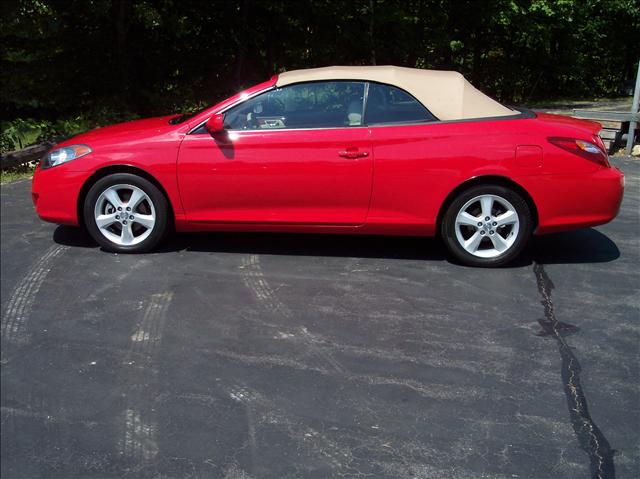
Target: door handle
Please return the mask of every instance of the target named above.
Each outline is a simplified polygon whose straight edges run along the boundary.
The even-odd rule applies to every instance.
[[[337,154],[341,157],[343,157],[349,159],[355,159],[369,156],[369,153],[365,151],[352,150],[347,150],[341,151]]]

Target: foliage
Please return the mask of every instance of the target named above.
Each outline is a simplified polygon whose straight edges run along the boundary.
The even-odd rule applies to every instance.
[[[22,165],[18,167],[0,171],[0,184],[4,184],[9,183],[23,179],[31,178],[33,175],[35,169],[35,165],[29,164],[25,165]]]
[[[278,0],[2,0],[1,30],[0,107],[3,129],[2,148],[34,140],[23,132],[38,132],[38,137],[75,131],[125,119],[197,108],[284,70],[338,64],[385,64],[459,70],[481,89],[507,103],[525,103],[542,98],[569,97],[593,97],[616,94],[622,81],[634,78],[639,54],[636,39],[640,37],[640,8],[636,0],[311,0],[305,2]]]
[[[135,114],[127,112],[123,113],[109,109],[99,108],[88,112],[54,120],[45,119],[21,118],[0,122],[2,132],[0,136],[0,153],[21,149],[31,144],[39,142],[52,140],[56,141],[106,124],[138,118]]]
[[[23,119],[19,118],[9,122],[2,123],[2,134],[0,137],[0,153],[4,153],[10,151],[23,148],[28,145],[34,143],[39,139],[41,128],[48,124],[44,121],[40,122],[30,119]]]

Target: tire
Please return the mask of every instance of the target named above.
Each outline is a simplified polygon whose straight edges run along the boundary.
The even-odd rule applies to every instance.
[[[520,195],[509,188],[495,185],[478,185],[463,191],[455,197],[445,211],[440,230],[445,245],[453,257],[463,264],[476,267],[499,267],[511,262],[522,252],[532,234],[533,222],[531,211],[527,203]]]
[[[84,225],[91,236],[106,251],[121,253],[143,253],[151,251],[164,239],[168,230],[169,210],[167,200],[162,192],[151,182],[137,175],[126,173],[117,173],[101,178],[90,188],[84,201],[83,210]]]

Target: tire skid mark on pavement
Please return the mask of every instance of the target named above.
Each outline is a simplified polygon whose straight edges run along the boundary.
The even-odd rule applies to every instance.
[[[22,418],[35,419],[46,424],[67,424],[74,425],[79,424],[87,428],[97,427],[99,422],[93,421],[80,420],[74,421],[59,415],[57,416],[43,412],[46,408],[47,404],[44,405],[39,405],[40,409],[36,410],[4,406],[0,407],[1,425],[5,425],[6,418]]]
[[[337,349],[357,355],[361,354],[379,357],[383,353],[393,356],[398,354],[393,351],[371,350],[333,343],[308,331],[306,327],[300,326],[293,330],[279,331],[277,338],[287,340],[301,339],[304,346],[316,356],[321,358],[323,364],[314,366],[289,358],[277,356],[255,356],[219,350],[215,353],[248,363],[272,366],[276,365],[295,369],[312,370],[324,375],[337,376],[349,381],[372,386],[385,386],[405,388],[426,398],[443,399],[464,398],[468,399],[499,398],[495,393],[484,388],[467,386],[460,388],[442,384],[427,384],[417,381],[394,377],[383,377],[374,375],[354,374],[343,367],[331,354],[330,349]],[[246,286],[267,311],[285,318],[292,318],[293,314],[286,304],[281,302],[268,282],[262,271],[258,255],[251,255],[242,259],[241,273]],[[413,358],[413,362],[425,365],[433,365],[428,361],[422,362]],[[278,325],[261,321],[260,323],[277,329]],[[394,359],[407,361],[410,357],[402,355]],[[434,363],[441,368],[441,363]]]
[[[224,476],[222,476],[222,479],[254,479],[254,476],[250,475],[236,464],[232,463],[225,467],[223,471]]]
[[[93,291],[86,297],[85,301],[92,301],[102,297],[105,292],[115,288],[120,285],[123,284],[126,279],[139,269],[148,265],[151,263],[149,259],[138,259],[136,262],[129,266],[127,270],[117,275],[113,280],[106,283]]]
[[[123,433],[118,445],[119,454],[132,462],[134,468],[147,466],[155,459],[159,452],[158,441],[158,426],[153,405],[149,403],[149,399],[156,396],[155,391],[157,387],[157,369],[155,365],[155,356],[159,348],[166,323],[168,310],[173,297],[173,292],[165,292],[151,295],[148,301],[147,307],[131,338],[130,347],[124,361],[124,366],[129,369],[126,379],[125,390],[126,397],[123,415]]]
[[[225,389],[230,398],[252,411],[253,416],[262,428],[276,428],[283,431],[296,445],[298,463],[305,464],[320,460],[330,471],[324,477],[378,477],[376,473],[360,471],[363,464],[373,465],[385,472],[384,477],[437,477],[458,478],[474,476],[473,472],[459,468],[434,464],[439,458],[440,453],[413,440],[399,441],[396,437],[379,432],[379,426],[372,427],[371,432],[364,430],[350,433],[334,425],[328,426],[311,427],[304,423],[305,419],[295,417],[290,414],[286,405],[281,405],[260,392],[245,385],[236,385]],[[296,477],[316,477],[312,472],[318,469],[302,469],[296,467]],[[375,460],[364,462],[363,454],[376,450]],[[246,446],[250,446],[251,436],[248,434]],[[491,477],[506,479],[507,476],[496,475]]]
[[[30,390],[21,388],[10,392],[1,399],[3,404],[0,410],[3,453],[2,454],[2,477],[5,477],[4,471],[24,471],[24,466],[36,464],[50,464],[51,450],[50,446],[54,444],[58,445],[62,443],[64,431],[71,427],[75,427],[88,429],[96,426],[93,422],[80,420],[62,406],[57,395],[48,393],[45,389]],[[29,449],[18,448],[15,452],[5,454],[4,448],[6,443],[13,444],[21,439],[30,445]],[[14,472],[15,476],[10,477],[30,477],[24,472]],[[24,440],[25,431],[33,432]],[[56,447],[58,456],[63,453]]]
[[[241,272],[242,277],[245,284],[258,300],[263,308],[267,309],[270,312],[288,318],[292,316],[291,310],[283,303],[279,300],[274,291],[268,283],[262,271],[258,255],[251,255],[242,259]]]
[[[344,447],[295,419],[290,417],[272,401],[260,393],[245,386],[239,387],[235,386],[228,389],[229,396],[235,401],[244,405],[247,419],[247,440],[252,456],[252,462],[255,462],[257,448],[256,427],[275,426],[284,427],[288,435],[298,443],[308,445],[308,449],[311,453],[320,455],[323,460],[329,459],[332,468],[344,469],[344,461],[352,461],[353,457]],[[245,284],[265,311],[277,319],[294,319],[294,314],[288,306],[281,301],[263,273],[258,255],[251,255],[242,259],[241,275]],[[310,353],[324,365],[321,369],[329,374],[337,374],[341,376],[347,374],[346,370],[332,355],[321,339],[310,333],[306,327],[298,326],[291,330],[288,326],[260,321],[266,326],[278,329],[277,338],[293,341],[301,341],[305,354]]]
[[[565,395],[567,400],[571,421],[575,434],[580,446],[589,456],[592,479],[615,479],[615,473],[614,456],[615,452],[602,432],[592,419],[589,412],[586,397],[580,381],[581,366],[573,351],[567,342],[565,336],[579,330],[575,326],[559,321],[556,316],[551,293],[555,286],[545,271],[543,263],[534,262],[533,270],[536,278],[538,290],[542,298],[541,304],[544,308],[545,319],[538,320],[542,329],[539,335],[553,338],[557,343],[562,362],[561,367],[561,373]]]
[[[144,315],[135,332],[131,337],[133,353],[145,354],[151,356],[155,353],[160,343],[167,318],[167,311],[173,297],[172,291],[152,295]]]
[[[243,354],[228,350],[216,349],[213,354],[249,365],[255,366],[280,367],[304,371],[311,371],[321,375],[341,378],[351,382],[368,386],[381,386],[396,387],[409,390],[421,397],[438,400],[457,400],[464,403],[471,403],[475,401],[488,399],[497,400],[502,400],[510,398],[510,394],[498,394],[491,388],[466,385],[459,386],[442,383],[429,383],[393,376],[381,376],[366,374],[357,374],[348,372],[340,373],[322,367],[309,365],[289,358],[271,355],[255,355]],[[203,352],[212,353],[208,350]]]
[[[304,325],[292,330],[286,331],[278,330],[277,339],[294,340],[301,340],[313,352],[320,357],[328,367],[316,368],[328,373],[332,370],[347,378],[351,378],[359,382],[363,382],[364,376],[351,375],[333,356],[330,351],[340,351],[355,356],[369,356],[399,362],[410,362],[421,366],[438,367],[449,367],[469,371],[475,374],[485,372],[481,365],[447,358],[431,357],[418,357],[404,354],[395,350],[389,350],[370,348],[364,348],[350,345],[331,342],[321,336],[311,333]],[[259,302],[276,317],[293,318],[293,312],[283,303],[279,299],[274,289],[270,286],[261,269],[260,261],[258,255],[251,255],[242,259],[241,273],[245,284]],[[424,387],[414,382],[393,378],[370,377],[371,384],[383,384],[388,381],[392,384],[402,385],[417,391],[425,391]],[[360,260],[353,259],[347,262],[346,270],[370,271],[360,265]],[[508,373],[501,369],[502,362],[498,362],[492,372],[505,381]],[[279,325],[260,320],[261,324],[275,328]],[[505,351],[508,356],[513,355],[513,349],[505,347]],[[286,362],[286,358],[277,358],[274,362]],[[458,346],[467,349],[467,344]],[[450,347],[451,343],[447,342],[445,346]],[[481,349],[485,352],[486,348]]]
[[[277,296],[275,291],[269,284],[267,279],[262,271],[260,260],[258,255],[251,255],[242,259],[241,270],[241,275],[246,286],[254,295],[262,307],[275,316],[287,319],[292,319],[294,315],[288,306],[281,301]],[[279,338],[292,340],[301,339],[304,346],[309,350],[319,359],[326,364],[333,370],[340,373],[345,373],[344,367],[334,358],[329,350],[323,345],[323,341],[316,336],[309,332],[307,328],[303,326],[298,326],[292,331],[279,331]],[[269,326],[277,326],[270,323]]]
[[[149,421],[143,417],[140,411],[132,407],[125,410],[124,419],[125,430],[120,449],[120,453],[127,458],[133,459],[136,465],[140,465],[152,460],[155,458],[159,451],[157,443],[157,424]]]
[[[341,470],[350,469],[349,464],[355,460],[350,448],[347,448],[330,438],[329,435],[305,425],[302,421],[287,414],[286,410],[258,391],[244,385],[225,388],[229,397],[246,408],[248,420],[252,421],[248,430],[247,441],[252,453],[252,459],[256,457],[254,453],[256,446],[255,420],[264,427],[272,427],[283,429],[292,440],[301,448],[327,462],[332,468]]]
[[[16,285],[11,295],[1,321],[1,327],[2,339],[10,343],[19,345],[28,343],[30,339],[27,329],[27,323],[35,302],[36,297],[42,285],[55,263],[56,259],[66,251],[69,247],[60,245],[54,245],[45,252]]]
[[[255,402],[254,398],[255,394],[253,394],[246,388],[241,388],[235,387],[229,389],[227,392],[232,399],[244,406],[247,423],[247,440],[251,458],[251,470],[255,469],[255,465],[256,457],[258,457],[257,448],[256,433],[254,407],[253,403]]]

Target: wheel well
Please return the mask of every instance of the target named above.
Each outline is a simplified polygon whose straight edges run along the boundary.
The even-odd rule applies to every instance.
[[[173,227],[174,213],[173,208],[166,191],[159,181],[149,173],[139,168],[126,165],[114,165],[102,168],[93,173],[85,182],[82,187],[78,196],[77,207],[77,215],[80,226],[84,227],[84,219],[83,208],[85,199],[91,187],[100,179],[106,176],[117,173],[130,173],[144,178],[154,184],[162,193],[165,197],[169,210],[169,224]]]
[[[538,214],[536,206],[533,200],[527,191],[521,186],[509,178],[500,176],[481,176],[465,181],[450,192],[440,208],[437,219],[436,227],[439,234],[443,215],[453,200],[463,191],[477,185],[493,185],[506,187],[511,189],[522,196],[527,203],[531,212],[533,220],[533,231],[537,227],[538,221]]]

